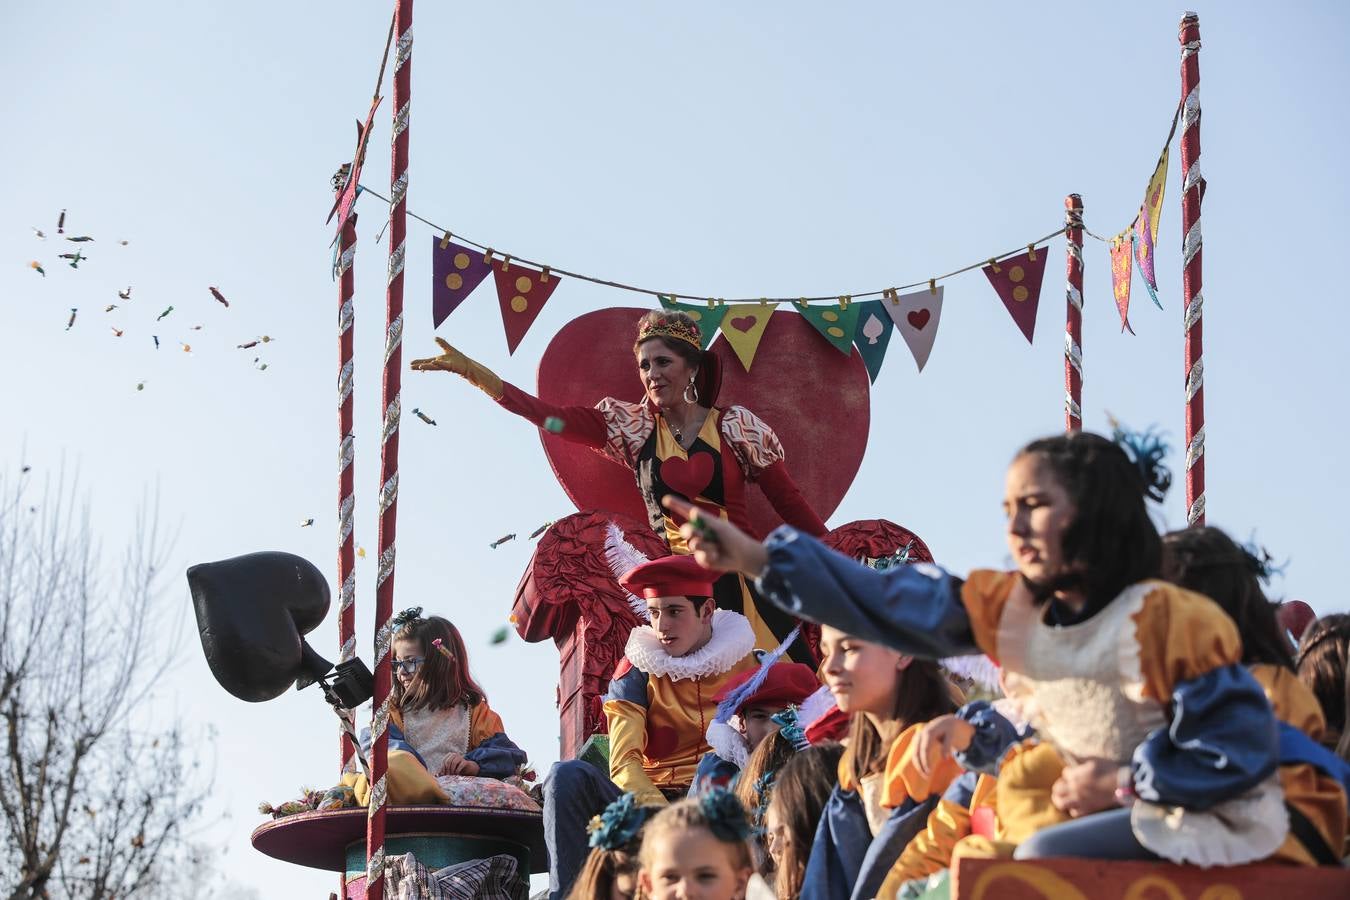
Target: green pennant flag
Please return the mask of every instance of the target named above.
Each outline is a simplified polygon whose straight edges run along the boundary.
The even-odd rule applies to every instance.
[[[859,315],[859,305],[850,302],[831,305],[819,305],[813,306],[798,300],[794,305],[800,314],[811,324],[837,349],[846,356],[851,354],[856,327]]]
[[[879,300],[871,300],[852,305],[858,309],[857,324],[853,341],[866,366],[871,383],[875,383],[885,356],[894,328],[894,322],[884,307],[884,302]]]
[[[719,302],[713,307],[688,304],[676,302],[673,298],[662,295],[656,295],[663,308],[669,311],[679,311],[687,314],[699,325],[702,349],[707,350],[717,333],[723,319],[727,312],[727,307]]]

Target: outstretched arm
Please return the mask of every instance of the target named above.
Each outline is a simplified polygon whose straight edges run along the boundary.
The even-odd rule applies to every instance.
[[[538,427],[553,431],[565,439],[598,449],[605,448],[608,435],[606,420],[601,410],[585,406],[565,407],[549,404],[507,383],[486,367],[468,357],[441,338],[436,338],[442,352],[439,356],[413,360],[410,367],[416,371],[448,371],[459,375],[480,389],[505,409],[530,421]],[[550,429],[551,420],[556,420],[557,425]]]

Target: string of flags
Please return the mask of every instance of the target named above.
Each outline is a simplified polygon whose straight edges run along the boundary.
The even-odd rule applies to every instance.
[[[783,306],[795,310],[835,349],[848,356],[856,349],[874,383],[897,330],[921,373],[932,354],[940,324],[945,290],[940,281],[980,268],[1021,335],[1032,344],[1048,252],[1045,242],[1063,233],[1063,228],[1011,251],[921,282],[850,295],[789,298],[728,299],[655,291],[524,260],[456,235],[411,211],[407,214],[440,233],[432,238],[432,327],[439,327],[492,274],[509,354],[513,354],[564,277],[654,296],[663,308],[685,312],[699,323],[705,351],[720,334],[748,373],[774,311]],[[1135,220],[1107,243],[1111,262],[1113,292],[1123,331],[1134,333],[1129,320],[1130,284],[1136,266],[1153,301],[1161,309],[1154,260],[1171,144],[1179,118],[1179,107]],[[387,199],[349,177],[337,210],[363,192],[387,203]],[[362,142],[370,129],[368,123],[359,130]]]

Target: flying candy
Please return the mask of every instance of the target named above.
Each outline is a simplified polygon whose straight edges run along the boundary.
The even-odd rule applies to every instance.
[[[66,237],[67,241],[79,243],[89,242],[93,242],[95,239],[90,236],[84,235],[79,236],[70,236]]]
[[[412,409],[412,413],[426,423],[433,426],[437,425],[436,421],[417,408]]]
[[[490,640],[492,645],[499,645],[507,641],[509,634],[509,628],[502,626],[494,632]]]
[[[218,288],[213,286],[208,289],[216,300],[227,308],[230,306],[229,302],[223,295]]]
[[[74,253],[60,254],[60,258],[69,260],[70,267],[77,269],[80,262],[86,259],[79,250]]]
[[[490,543],[490,549],[496,549],[502,544],[516,539],[516,535],[512,533],[503,536],[495,541]]]
[[[125,300],[131,300],[131,295],[132,287],[128,286],[124,291],[119,291],[118,294],[119,298]]]
[[[312,517],[303,521],[300,527],[308,527],[312,526],[315,520]]]
[[[118,308],[118,304],[109,304],[105,309],[105,313],[110,312]]]
[[[160,342],[157,335],[152,335],[154,340],[155,348],[158,350],[160,346]]]
[[[111,326],[110,327],[113,332],[115,337],[120,337],[124,335],[124,331],[115,327]]]
[[[46,236],[44,232],[39,229],[35,227],[30,226],[38,239],[45,240]]]
[[[533,540],[537,538],[541,535],[554,523],[550,521],[542,525],[530,534],[529,539]]]
[[[237,349],[249,349],[254,347],[258,345],[259,341],[258,340],[254,340],[238,345],[237,344]]]
[[[72,328],[76,320],[77,312],[78,312],[77,308],[71,308],[71,313],[65,330],[68,331]]]
[[[45,278],[45,271],[43,267],[36,261],[30,261],[30,267],[36,271]]]
[[[157,316],[156,321],[160,321],[174,311],[174,306],[170,305],[163,312]]]
[[[64,224],[66,216],[66,210],[62,208],[58,220],[58,227],[57,234],[64,234]]]

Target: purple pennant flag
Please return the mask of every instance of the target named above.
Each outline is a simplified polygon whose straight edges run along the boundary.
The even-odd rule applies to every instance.
[[[492,270],[481,252],[438,237],[433,237],[433,328],[438,327],[478,286]]]

